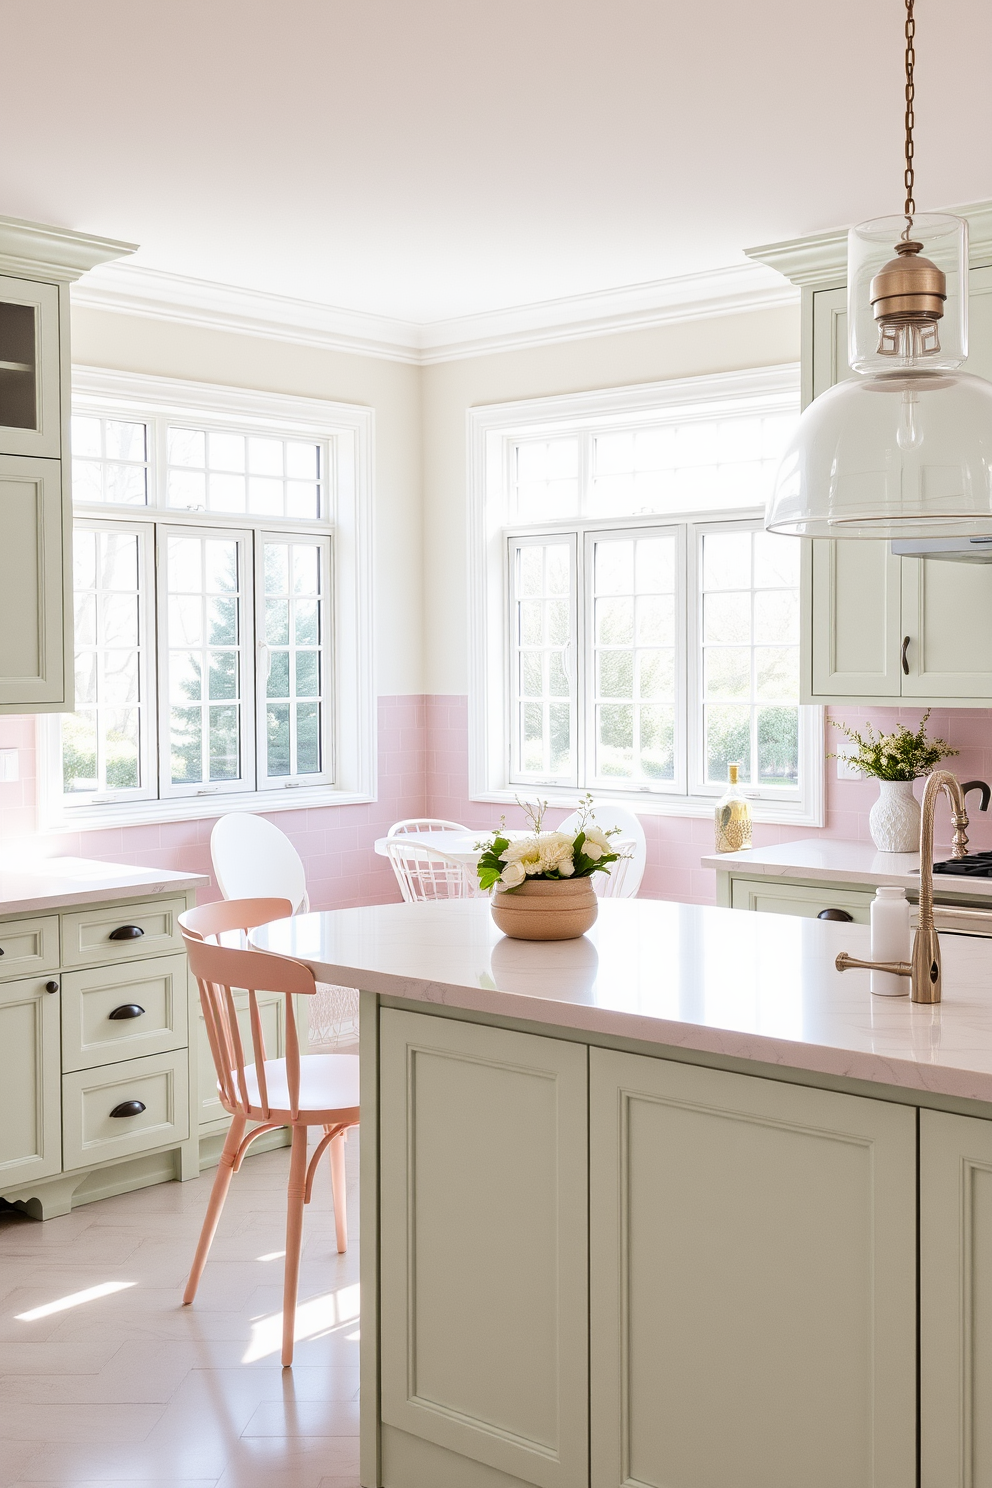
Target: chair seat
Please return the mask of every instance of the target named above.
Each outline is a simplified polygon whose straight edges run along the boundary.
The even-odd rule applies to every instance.
[[[354,1054],[306,1054],[300,1058],[300,1116],[357,1110],[359,1103],[359,1057]],[[290,1105],[285,1059],[265,1060],[265,1075],[270,1113],[274,1116],[289,1113]],[[245,1076],[250,1104],[257,1108],[262,1107],[256,1065],[245,1066]],[[237,1085],[237,1071],[233,1078]]]

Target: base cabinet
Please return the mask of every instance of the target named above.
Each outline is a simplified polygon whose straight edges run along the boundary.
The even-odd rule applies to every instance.
[[[454,1019],[390,1008],[379,1013],[377,1230],[362,1267],[378,1262],[378,1427],[363,1455],[362,1484],[399,1488],[842,1488],[992,1488],[992,1122]]]
[[[17,1186],[61,1172],[61,1072],[59,998],[47,991],[48,977],[36,977],[0,982],[0,1052],[0,1087],[0,1194],[6,1184]],[[17,946],[16,935],[9,940]]]
[[[590,1054],[591,1484],[603,1488],[634,1482],[676,1488],[913,1488],[915,1480],[915,1112],[897,1105],[596,1048]]]
[[[588,1483],[586,1049],[571,1043],[386,1009],[381,1013],[381,1198],[382,1420],[392,1430],[389,1485],[455,1482],[462,1488],[530,1483],[545,1488],[585,1488]]]
[[[992,1122],[938,1112],[921,1112],[920,1153],[921,1183],[920,1245],[921,1353],[921,1488],[992,1488]]]

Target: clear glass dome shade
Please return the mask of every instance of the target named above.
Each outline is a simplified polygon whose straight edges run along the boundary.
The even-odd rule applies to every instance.
[[[842,538],[906,538],[992,535],[992,383],[966,373],[913,371],[854,377],[829,389],[806,408],[778,472],[765,523],[768,530],[791,535]]]

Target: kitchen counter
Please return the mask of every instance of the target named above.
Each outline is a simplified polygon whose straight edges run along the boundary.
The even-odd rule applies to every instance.
[[[71,857],[27,860],[23,866],[0,862],[0,915],[12,915],[109,901],[119,897],[128,899],[159,893],[177,893],[207,885],[211,881],[207,875],[162,869],[151,869]]]
[[[890,885],[919,890],[919,857],[917,852],[901,854],[880,852],[869,842],[811,838],[783,843],[776,846],[723,854],[711,853],[701,857],[701,866],[721,872],[741,872],[750,877],[790,878],[810,882],[861,884],[869,886]],[[960,899],[992,897],[992,879],[934,874],[935,895]],[[938,845],[936,862],[951,858],[951,848]]]
[[[992,943],[972,937],[943,936],[944,1002],[935,1007],[912,1004],[908,998],[872,998],[866,971],[837,972],[833,961],[841,949],[860,957],[869,954],[865,927],[640,899],[601,901],[598,922],[589,935],[573,941],[538,943],[509,940],[494,927],[486,901],[381,906],[301,915],[252,932],[255,945],[304,960],[319,980],[357,986],[374,994],[687,1051],[896,1087],[903,1091],[992,1102]]]

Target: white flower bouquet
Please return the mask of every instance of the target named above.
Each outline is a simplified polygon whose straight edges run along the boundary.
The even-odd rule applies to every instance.
[[[591,796],[584,796],[580,802],[578,827],[571,831],[542,831],[542,824],[549,803],[542,801],[531,804],[518,801],[532,830],[531,835],[513,840],[505,835],[505,818],[492,838],[476,844],[481,851],[477,869],[481,889],[510,892],[529,879],[554,880],[588,877],[599,871],[608,872],[621,855],[613,850],[610,838],[618,834],[619,827],[603,831],[594,823]]]

